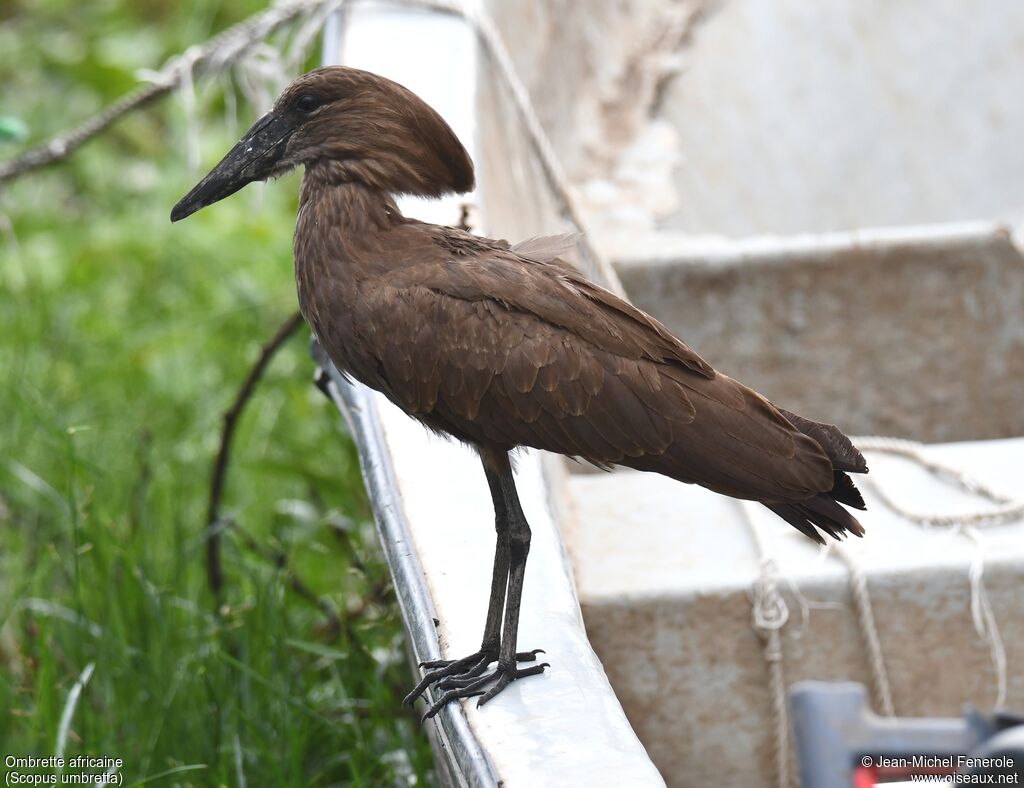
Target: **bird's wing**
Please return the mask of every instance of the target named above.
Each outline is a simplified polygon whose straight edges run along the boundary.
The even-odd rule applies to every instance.
[[[626,358],[645,358],[654,361],[680,365],[708,379],[715,377],[713,368],[658,321],[563,264],[526,259],[507,249],[489,248],[460,259],[442,256],[390,271],[387,276],[389,285],[394,288],[424,286],[466,301],[493,301],[529,314],[578,336],[597,347]]]
[[[664,452],[672,439],[671,420],[689,421],[693,415],[686,394],[678,384],[662,382],[649,361],[631,360],[602,350],[560,326],[494,298],[468,298],[434,279],[413,284],[372,282],[365,289],[354,317],[396,402],[411,414],[430,414],[444,422],[436,425],[457,435],[506,446],[528,445],[586,458],[605,466],[625,457]],[[624,380],[647,373],[651,384],[641,388]],[[640,396],[647,396],[648,406],[643,406]]]
[[[507,446],[526,445],[583,458],[602,466],[625,464],[700,483],[727,494],[767,500],[801,499],[832,486],[831,466],[816,443],[801,434],[761,396],[716,371],[659,323],[614,295],[557,266],[526,261],[503,249],[458,260],[441,257],[390,271],[363,283],[354,321],[398,404],[436,427],[475,441]]]

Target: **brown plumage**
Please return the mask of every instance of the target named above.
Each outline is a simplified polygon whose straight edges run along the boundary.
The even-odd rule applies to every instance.
[[[391,195],[405,193],[432,197],[473,188],[473,164],[443,119],[411,92],[384,78],[353,69],[332,66],[299,77],[220,164],[173,209],[174,221],[230,194],[251,181],[277,175],[301,164],[305,167],[295,237],[295,274],[300,306],[317,339],[339,370],[378,390],[429,428],[465,442],[479,450],[494,500],[499,535],[485,637],[480,651],[460,661],[435,663],[411,698],[435,681],[443,693],[427,713],[432,714],[453,698],[485,693],[486,701],[515,678],[539,672],[544,666],[517,667],[515,633],[530,533],[516,496],[507,454],[516,447],[527,446],[585,459],[601,467],[621,465],[701,485],[725,495],[759,501],[812,539],[864,531],[844,506],[865,507],[848,474],[867,472],[863,457],[837,427],[814,422],[775,407],[761,395],[717,371],[655,319],[593,283],[556,258],[566,240],[533,239],[515,246],[403,217]]]

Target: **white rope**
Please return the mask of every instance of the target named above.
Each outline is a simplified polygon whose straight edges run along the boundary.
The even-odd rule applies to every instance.
[[[790,767],[789,725],[781,631],[789,619],[789,609],[780,591],[781,575],[774,557],[761,531],[758,520],[760,513],[759,508],[753,501],[739,500],[740,507],[751,534],[758,554],[760,571],[752,590],[752,625],[762,642],[762,655],[768,671],[770,703],[773,725],[773,761],[775,769],[775,783],[778,788],[788,788],[792,783]]]
[[[289,73],[296,73],[301,67],[304,59],[314,40],[325,26],[327,18],[346,4],[347,0],[328,0],[307,10],[304,14],[304,19],[300,19],[299,24],[284,60]]]
[[[1013,521],[1024,518],[1024,501],[1016,500],[953,466],[940,462],[926,455],[924,445],[917,442],[883,436],[855,437],[852,441],[862,450],[889,454],[907,459],[922,467],[936,478],[946,481],[962,491],[988,500],[995,505],[989,509],[950,514],[913,511],[897,502],[875,478],[867,477],[869,484],[886,507],[905,520],[925,528],[944,528],[961,533],[976,545],[969,571],[971,618],[978,636],[988,646],[996,680],[995,709],[1005,706],[1007,691],[1007,660],[1005,646],[984,583],[984,562],[985,546],[981,528]]]
[[[913,511],[901,505],[879,485],[877,478],[866,477],[878,496],[887,507],[905,519],[921,526],[934,527],[986,526],[1015,521],[1024,517],[1024,500],[1015,499],[998,491],[957,468],[932,459],[925,454],[923,444],[913,441],[883,436],[853,437],[854,444],[862,451],[872,451],[899,456],[914,462],[937,478],[947,481],[963,491],[986,499],[995,504],[992,508],[973,512],[948,514]]]
[[[867,650],[870,681],[875,710],[881,715],[893,717],[895,713],[890,680],[882,651],[880,638],[878,633],[867,583],[866,574],[855,556],[845,544],[837,543],[832,547],[848,568],[853,602],[862,639]]]
[[[976,527],[966,527],[963,532],[976,543],[976,549],[969,572],[971,588],[971,610],[973,623],[980,638],[989,645],[990,655],[997,678],[995,708],[999,709],[1005,707],[1007,690],[1007,659],[1004,645],[986,589],[983,582],[985,545],[983,536]]]

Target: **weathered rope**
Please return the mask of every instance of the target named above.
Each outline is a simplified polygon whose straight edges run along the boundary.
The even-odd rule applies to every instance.
[[[611,291],[625,298],[626,294],[616,271],[608,259],[592,244],[585,230],[582,214],[574,197],[571,183],[535,109],[528,90],[519,75],[498,27],[479,3],[465,0],[386,0],[391,4],[415,7],[451,14],[465,20],[475,31],[487,54],[495,65],[522,123],[533,152],[541,169],[548,187],[558,200],[564,217],[578,234],[577,247],[583,269],[592,279]]]
[[[986,499],[995,504],[992,508],[973,512],[946,514],[913,511],[901,505],[872,477],[865,477],[878,496],[887,507],[906,520],[925,527],[954,527],[975,526],[980,527],[1015,521],[1024,517],[1024,500],[1015,499],[1002,493],[959,469],[928,457],[923,444],[914,441],[882,436],[852,438],[855,445],[862,451],[871,451],[903,457],[917,464],[937,478],[947,481],[964,492]]]
[[[854,438],[860,450],[889,453],[913,461],[937,477],[950,482],[963,491],[980,496],[998,505],[991,509],[952,515],[916,512],[897,503],[875,479],[866,478],[884,505],[906,520],[925,527],[951,527],[959,529],[977,545],[969,572],[971,587],[971,615],[977,634],[988,644],[997,682],[995,708],[1005,706],[1007,691],[1007,661],[1005,648],[983,580],[984,566],[984,543],[980,527],[1020,519],[1024,514],[1024,502],[1015,500],[958,469],[925,456],[923,444],[890,437]],[[753,626],[763,642],[763,655],[768,671],[774,733],[774,756],[777,786],[787,786],[790,780],[789,763],[788,718],[785,702],[785,683],[780,631],[788,619],[788,610],[779,591],[780,575],[776,561],[769,551],[759,528],[754,504],[743,501],[742,508],[760,558],[760,573],[753,590]],[[836,545],[834,550],[848,568],[853,603],[861,636],[867,651],[871,690],[876,712],[888,716],[896,715],[892,690],[871,601],[866,574],[852,551],[845,545]]]
[[[1007,691],[1007,661],[1005,648],[983,580],[984,566],[984,540],[980,531],[971,525],[963,529],[964,534],[977,544],[969,572],[971,588],[971,606],[972,620],[979,637],[989,645],[990,655],[997,681],[995,707],[999,709],[1005,707]]]
[[[877,480],[867,476],[868,483],[885,506],[902,518],[923,528],[945,528],[962,533],[976,545],[969,572],[971,595],[970,607],[973,624],[980,639],[988,645],[996,681],[995,709],[1005,706],[1007,691],[1007,660],[1004,643],[984,583],[984,541],[981,528],[1014,521],[1024,517],[1024,501],[1014,499],[955,467],[935,460],[925,454],[925,446],[917,442],[884,436],[854,437],[853,442],[863,451],[872,451],[901,457],[917,464],[938,479],[944,480],[964,492],[983,498],[995,505],[991,509],[949,514],[914,511],[897,502]]]
[[[848,568],[853,603],[862,639],[867,650],[870,682],[875,709],[879,714],[891,717],[895,716],[895,712],[890,681],[882,650],[867,583],[867,577],[858,560],[845,544],[837,544],[832,547]]]
[[[760,515],[759,506],[751,501],[741,500],[739,505],[752,536],[759,557],[760,573],[752,588],[752,624],[762,643],[762,655],[769,674],[769,693],[773,727],[773,759],[776,788],[789,788],[793,783],[790,767],[789,725],[781,631],[789,619],[789,609],[780,591],[781,574],[774,557],[761,531],[758,519]]]

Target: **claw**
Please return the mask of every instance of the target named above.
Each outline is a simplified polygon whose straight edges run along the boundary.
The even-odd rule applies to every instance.
[[[478,702],[476,706],[481,707],[492,699],[504,689],[513,681],[522,678],[543,673],[545,668],[550,667],[549,663],[541,663],[541,664],[520,670],[515,668],[510,677],[509,671],[500,671],[500,676],[496,684],[483,695]]]
[[[479,696],[484,694],[483,690],[474,691],[463,694],[456,690],[445,693],[433,704],[424,712],[420,719],[421,724],[432,718],[451,701],[461,698],[469,698]]]
[[[419,663],[420,667],[429,670],[403,700],[403,705],[412,706],[432,684],[439,695],[424,713],[422,720],[432,718],[448,703],[453,700],[484,696],[479,705],[489,701],[510,683],[518,678],[539,674],[549,665],[545,663],[522,669],[511,666],[502,666],[500,662],[494,670],[487,672],[488,667],[497,657],[495,648],[485,648],[459,660],[432,660]],[[542,649],[516,653],[516,662],[534,662],[539,654],[546,653]]]
[[[511,666],[504,666],[499,664],[494,670],[481,676],[465,674],[448,678],[436,687],[445,691],[429,707],[421,717],[421,722],[433,717],[451,701],[480,696],[478,707],[483,705],[492,699],[515,680],[529,676],[541,674],[545,668],[550,667],[549,663],[543,663],[522,669]],[[482,669],[479,663],[472,670]]]
[[[488,660],[481,659],[478,663],[464,673],[447,677],[436,684],[437,689],[443,691],[454,688],[465,687],[484,672],[490,663]]]
[[[460,674],[465,667],[474,667],[478,661],[486,659],[485,666],[493,659],[488,653],[478,652],[467,657],[457,660],[442,660],[420,663],[421,667],[437,667],[425,674],[412,690],[403,700],[403,705],[410,706],[420,697],[431,684],[447,677]]]

